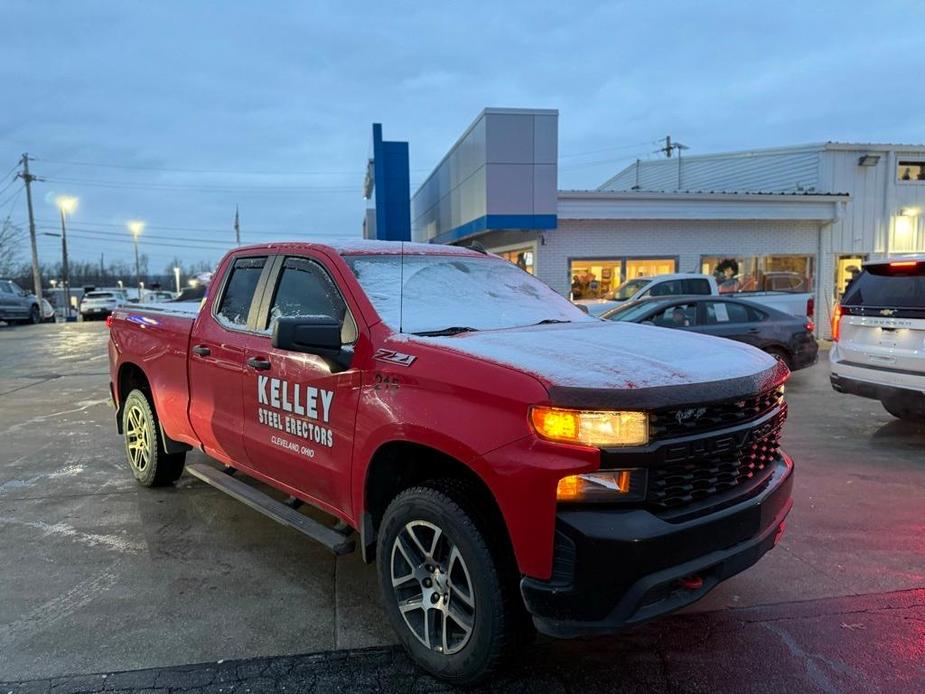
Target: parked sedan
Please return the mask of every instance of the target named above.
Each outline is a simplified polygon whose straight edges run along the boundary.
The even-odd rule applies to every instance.
[[[817,361],[818,347],[813,334],[814,326],[812,321],[745,300],[722,297],[692,296],[682,297],[663,297],[646,299],[610,310],[602,315],[601,319],[642,323],[729,338],[752,345],[785,362],[792,371],[810,366]]]

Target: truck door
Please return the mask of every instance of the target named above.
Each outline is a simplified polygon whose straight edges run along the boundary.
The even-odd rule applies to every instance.
[[[290,256],[283,259],[267,286],[265,306],[261,312],[262,335],[250,343],[245,356],[244,403],[244,435],[246,451],[254,469],[280,482],[322,506],[349,512],[350,503],[349,484],[355,422],[361,375],[355,367],[335,374],[323,357],[277,349],[270,344],[274,321],[283,316],[328,315],[342,322],[342,343],[349,345],[355,342],[358,334],[353,315],[322,259],[317,257]]]
[[[237,257],[221,277],[218,292],[208,311],[201,311],[192,330],[189,359],[189,416],[192,427],[207,453],[230,465],[247,464],[241,427],[243,414],[242,397],[246,340],[253,330],[262,285],[269,270],[268,256]]]

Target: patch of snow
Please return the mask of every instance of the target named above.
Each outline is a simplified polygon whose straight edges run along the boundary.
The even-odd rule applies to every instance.
[[[151,311],[169,313],[177,313],[185,315],[198,315],[202,302],[195,301],[193,302],[154,302],[139,304],[130,303],[123,306],[122,310],[135,312],[140,311]]]
[[[470,258],[424,255],[399,257],[358,255],[346,258],[382,320],[394,330],[406,333],[433,331],[455,326],[487,330],[531,325],[543,320],[578,322],[596,322],[539,280],[506,260],[475,253]]]
[[[531,373],[552,385],[576,387],[625,389],[701,383],[754,375],[775,366],[774,359],[756,348],[729,340],[677,330],[630,323],[591,321],[561,325],[546,325],[520,329],[460,334],[453,336],[412,338]]]

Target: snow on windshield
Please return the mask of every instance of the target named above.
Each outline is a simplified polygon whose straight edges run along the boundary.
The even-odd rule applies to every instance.
[[[451,327],[465,327],[480,330],[497,329],[536,324],[542,321],[588,321],[593,320],[543,283],[511,263],[500,259],[456,257],[437,255],[405,255],[402,269],[402,255],[360,256],[345,257],[383,321],[394,329],[407,333],[436,331]]]

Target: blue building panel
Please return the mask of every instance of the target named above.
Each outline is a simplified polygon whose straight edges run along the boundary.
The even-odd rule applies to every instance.
[[[364,188],[364,195],[370,203],[372,214],[368,214],[364,236],[378,240],[411,241],[409,151],[408,142],[383,141],[381,124],[374,123],[372,134],[372,152]]]

